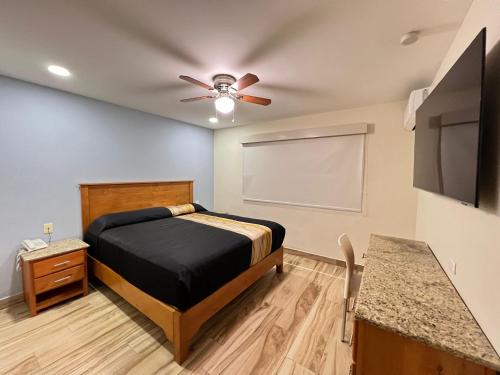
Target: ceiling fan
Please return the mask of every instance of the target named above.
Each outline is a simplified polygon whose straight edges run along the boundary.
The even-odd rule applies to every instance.
[[[271,104],[271,99],[247,95],[242,94],[240,91],[260,81],[256,75],[247,72],[244,76],[237,80],[233,76],[226,74],[218,74],[213,77],[213,87],[188,76],[180,75],[179,78],[208,90],[211,91],[212,95],[208,95],[185,99],[179,100],[182,102],[189,102],[207,99],[215,99],[215,104],[216,110],[222,113],[228,113],[234,110],[234,100],[267,106],[267,105]]]

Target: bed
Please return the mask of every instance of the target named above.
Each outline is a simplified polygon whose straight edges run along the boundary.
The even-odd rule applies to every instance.
[[[80,184],[84,239],[91,245],[89,249],[89,269],[92,275],[112,289],[162,328],[167,338],[174,345],[174,360],[180,364],[187,358],[191,341],[201,325],[273,267],[282,273],[284,228],[273,222],[211,212],[193,202],[193,181],[177,181],[173,182],[156,182],[108,184]]]

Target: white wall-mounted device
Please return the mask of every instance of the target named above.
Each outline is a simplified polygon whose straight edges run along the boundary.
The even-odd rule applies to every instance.
[[[404,128],[409,131],[413,131],[415,129],[416,121],[416,112],[417,110],[427,97],[429,93],[429,88],[424,88],[416,90],[411,92],[408,101],[405,111],[404,116]]]

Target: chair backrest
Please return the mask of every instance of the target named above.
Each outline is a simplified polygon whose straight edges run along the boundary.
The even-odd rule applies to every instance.
[[[350,294],[350,286],[352,274],[354,270],[355,262],[355,258],[353,248],[351,243],[346,233],[344,233],[339,236],[338,240],[338,244],[342,251],[345,259],[346,265],[346,274],[344,292],[344,298],[349,298]]]

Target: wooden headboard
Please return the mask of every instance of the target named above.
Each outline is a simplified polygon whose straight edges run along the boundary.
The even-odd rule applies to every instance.
[[[141,182],[117,183],[80,184],[81,202],[82,220],[83,232],[85,233],[91,222],[102,215],[118,212],[134,210],[143,208],[191,203],[193,200],[193,181],[162,181],[160,182]]]

